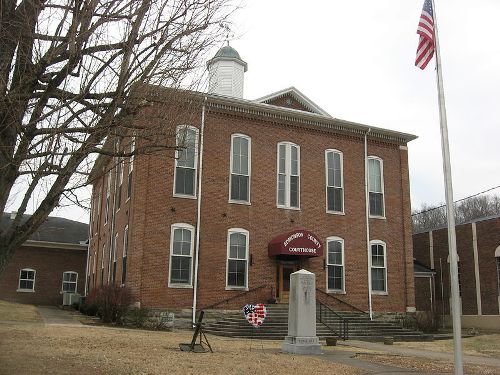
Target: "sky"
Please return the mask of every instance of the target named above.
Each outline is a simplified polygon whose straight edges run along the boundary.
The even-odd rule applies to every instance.
[[[291,86],[295,87],[335,118],[351,121],[417,135],[418,139],[409,143],[410,178],[412,209],[418,209],[423,203],[436,204],[445,202],[435,64],[434,58],[423,71],[413,66],[418,39],[416,29],[424,0],[328,0],[249,0],[244,1],[233,18],[233,33],[230,43],[248,64],[244,94],[245,99],[255,99]],[[460,199],[500,184],[500,42],[500,0],[435,0],[447,112],[454,199]],[[67,207],[52,214],[80,221],[88,221],[88,213],[74,207]]]

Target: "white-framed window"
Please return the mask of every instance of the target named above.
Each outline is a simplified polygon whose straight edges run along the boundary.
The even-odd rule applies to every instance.
[[[277,146],[277,207],[299,209],[300,207],[300,147],[297,145],[290,142],[280,142]]]
[[[135,151],[136,141],[135,132],[132,137],[130,147],[130,151],[132,154],[130,157],[129,162],[128,176],[127,187],[127,198],[128,200],[131,196],[132,190],[132,179],[133,175],[134,163],[135,155],[132,155]]]
[[[105,264],[104,260],[105,256],[105,245],[104,243],[102,248],[101,265],[101,285],[104,285],[104,268]]]
[[[243,203],[250,203],[250,187],[251,165],[251,137],[241,134],[233,134],[231,137],[230,171],[230,202]]]
[[[26,268],[20,270],[19,277],[18,291],[23,292],[34,292],[35,290],[35,282],[36,272],[34,269]]]
[[[227,258],[226,287],[229,289],[247,289],[248,285],[248,269],[249,247],[249,233],[247,230],[239,228],[233,228],[228,230],[227,245]]]
[[[119,233],[117,232],[114,237],[113,243],[112,246],[112,263],[111,278],[111,282],[114,283],[116,279],[117,263],[116,252],[117,254],[117,247],[119,235]]]
[[[123,162],[121,158],[118,158],[117,165],[117,179],[118,183],[115,201],[115,209],[117,212],[120,208],[121,204],[122,193],[123,177]]]
[[[122,262],[122,264],[121,285],[124,285],[126,280],[127,265],[128,247],[128,225],[126,225],[124,230],[123,241]]]
[[[78,273],[73,271],[67,271],[63,273],[62,282],[62,292],[72,293],[76,293],[77,291],[77,287]]]
[[[102,196],[100,191],[97,196],[97,213],[95,229],[95,235],[97,235],[100,224],[100,217],[102,201]]]
[[[111,199],[111,192],[112,178],[111,169],[107,174],[107,178],[106,197],[105,218],[105,220],[104,224],[107,224],[109,220],[110,209]]]
[[[177,148],[175,162],[174,187],[174,196],[182,197],[195,198],[196,194],[197,167],[198,151],[198,130],[196,127],[185,125],[181,125],[176,128],[176,146]]]
[[[337,150],[329,149],[325,151],[325,164],[326,186],[326,210],[330,213],[344,213],[344,200],[343,177],[343,153]]]
[[[368,156],[368,176],[369,198],[369,215],[375,217],[385,217],[384,190],[383,165],[383,160],[377,157],[373,156]]]
[[[327,238],[327,286],[328,292],[345,292],[345,282],[344,253],[344,240],[339,237],[333,236]]]
[[[387,264],[386,243],[382,241],[376,240],[371,240],[370,243],[370,257],[371,279],[371,288],[373,294],[387,294]]]
[[[191,225],[183,223],[178,223],[171,226],[169,273],[169,287],[192,287],[192,262],[194,243],[194,227]]]

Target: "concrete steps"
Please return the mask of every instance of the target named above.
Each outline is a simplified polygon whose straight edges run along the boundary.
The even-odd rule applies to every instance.
[[[282,340],[287,335],[288,329],[288,305],[283,305],[279,304],[267,306],[267,316],[261,327],[257,328],[252,327],[245,319],[243,313],[226,315],[224,318],[214,322],[204,324],[205,332],[221,336],[252,339]],[[348,320],[348,325],[349,339],[353,339],[369,341],[383,341],[384,337],[393,337],[395,341],[423,341],[432,340],[432,335],[425,335],[419,332],[405,329],[395,323],[384,321],[371,321],[366,314],[358,313],[347,313],[337,312],[341,317]],[[332,315],[322,319],[328,326],[339,332],[342,325],[342,319]],[[323,323],[317,322],[317,336],[323,338],[335,336],[335,334],[327,327]]]

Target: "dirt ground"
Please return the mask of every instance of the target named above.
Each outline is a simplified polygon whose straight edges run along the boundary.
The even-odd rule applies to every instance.
[[[233,373],[248,374],[252,373],[267,374],[305,374],[314,369],[315,374],[340,374],[353,375],[362,373],[359,369],[329,362],[308,356],[297,356],[279,353],[281,341],[257,341],[229,339],[213,336],[208,336],[215,353],[186,353],[179,350],[178,344],[191,342],[192,331],[158,332],[98,326],[69,327],[37,323],[40,319],[34,307],[26,305],[17,305],[0,302],[0,374],[160,374],[229,374]],[[20,316],[20,311],[24,311],[24,315]]]
[[[438,360],[426,361],[421,358],[396,356],[396,355],[373,354],[363,353],[355,356],[359,359],[396,367],[410,369],[414,371],[419,371],[431,373],[453,373],[454,369],[453,363],[449,361],[440,361]],[[481,375],[499,375],[499,368],[481,365],[476,365],[464,364],[464,372],[468,374]]]

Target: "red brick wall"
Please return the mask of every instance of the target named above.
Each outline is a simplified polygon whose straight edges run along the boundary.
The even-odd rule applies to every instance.
[[[496,249],[500,244],[500,217],[476,222],[478,256],[482,314],[485,315],[498,314],[498,299],[497,272],[494,254]],[[462,310],[463,315],[474,315],[478,313],[473,246],[472,229],[472,224],[456,225],[457,251],[460,262],[460,275]],[[445,313],[449,315],[450,282],[449,265],[447,261],[449,252],[448,246],[447,228],[433,231],[434,255],[436,274],[436,296],[439,313],[443,302],[445,307]],[[429,266],[429,248],[428,233],[421,233],[413,236],[413,244],[416,259]],[[441,273],[442,278],[444,301],[441,300]],[[419,298],[420,290],[416,290],[417,299]],[[442,271],[441,269],[439,259],[441,259]]]
[[[345,240],[345,276],[346,294],[339,297],[364,310],[368,310],[364,169],[364,145],[362,136],[351,136],[298,126],[284,121],[269,120],[213,110],[207,111],[205,125],[198,300],[199,308],[242,293],[235,291],[226,291],[226,255],[227,231],[231,228],[243,228],[249,231],[250,251],[253,263],[249,268],[249,289],[267,285],[276,288],[277,261],[267,255],[267,243],[276,236],[302,227],[311,230],[323,241],[330,236],[339,236]],[[127,284],[133,288],[142,304],[153,307],[191,307],[193,290],[168,288],[170,231],[172,223],[185,223],[196,226],[196,199],[173,198],[174,151],[167,151],[154,155],[136,157],[134,167],[133,197],[116,216],[116,230],[122,234],[126,222],[130,223],[130,234]],[[368,153],[383,158],[386,219],[370,219],[370,238],[384,241],[387,245],[388,295],[373,295],[374,311],[405,311],[406,306],[414,306],[414,295],[407,152],[394,143],[369,140]],[[276,148],[279,141],[290,141],[300,145],[300,211],[276,208]],[[228,204],[230,149],[230,141],[232,133],[244,133],[252,138],[251,205]],[[329,147],[343,151],[345,215],[327,215],[325,205],[325,186],[324,153]],[[318,287],[325,290],[326,278],[322,258],[303,259],[301,266],[315,273]],[[109,225],[102,225],[105,201],[103,192],[100,233],[92,239],[91,249],[101,251],[103,240],[109,245]],[[200,110],[191,116],[177,116],[177,123],[199,126],[201,114]],[[270,291],[267,287],[247,296],[248,303],[269,298]],[[156,107],[148,109],[143,118],[155,117]],[[101,178],[93,187],[97,192],[103,182]],[[122,241],[118,242],[117,254],[121,254]],[[119,264],[117,279],[121,273]],[[240,306],[239,300],[233,307]]]
[[[415,304],[417,311],[431,311],[432,306],[431,301],[431,289],[430,287],[431,277],[415,277],[415,290],[419,292],[415,296]]]
[[[6,269],[0,279],[0,298],[5,300],[17,302],[44,305],[61,305],[63,297],[61,292],[63,272],[68,271],[73,271],[78,272],[77,293],[84,294],[85,282],[86,250],[76,250],[23,246],[15,252]],[[19,276],[20,270],[26,268],[34,269],[36,271],[35,280],[35,292],[17,292],[19,281]]]
[[[494,219],[477,223],[478,253],[480,276],[482,307],[483,314],[488,315],[495,315],[499,314],[498,297],[499,294],[497,278],[495,277],[497,273],[496,264],[494,256],[496,248],[500,245],[500,219]]]

